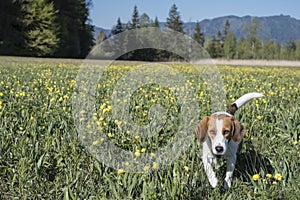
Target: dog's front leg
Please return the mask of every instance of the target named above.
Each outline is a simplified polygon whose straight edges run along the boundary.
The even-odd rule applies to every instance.
[[[235,168],[236,159],[236,155],[232,155],[233,156],[229,156],[227,159],[226,175],[225,179],[224,186],[225,189],[229,189],[231,187],[233,172]]]
[[[218,180],[214,171],[213,172],[212,162],[214,161],[215,157],[211,154],[209,149],[208,148],[204,142],[203,148],[203,152],[202,159],[205,171],[209,181],[212,187],[215,188],[217,186]]]

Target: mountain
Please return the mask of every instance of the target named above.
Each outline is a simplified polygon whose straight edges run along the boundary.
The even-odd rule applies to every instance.
[[[279,15],[277,16],[255,17],[257,21],[259,26],[258,35],[261,40],[267,41],[271,39],[275,42],[280,44],[284,44],[291,40],[300,40],[300,20],[294,18],[288,15]],[[246,26],[250,26],[253,18],[253,16],[246,16],[240,17],[231,15],[212,19],[207,19],[200,21],[201,30],[205,35],[216,36],[218,31],[223,31],[226,20],[228,20],[230,24],[230,30],[234,32],[237,38],[245,37],[248,33]],[[196,22],[190,22],[184,23],[185,31],[189,36],[191,31],[193,32],[195,28]],[[164,27],[166,23],[161,22],[159,27]],[[110,33],[110,30],[103,29],[106,33]],[[96,27],[95,30],[102,30]]]

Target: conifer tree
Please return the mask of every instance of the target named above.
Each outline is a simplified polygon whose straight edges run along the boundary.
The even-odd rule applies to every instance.
[[[133,15],[132,13],[131,28],[135,29],[133,28],[139,28],[140,26],[139,16],[136,4],[134,7]]]
[[[201,23],[197,22],[195,27],[195,31],[193,35],[193,39],[201,45],[202,48],[204,45],[204,41],[205,43],[204,39],[204,35],[202,31],[201,33],[201,29],[200,24]]]
[[[167,19],[166,26],[166,27],[182,33],[184,33],[183,20],[182,22],[181,17],[177,7],[174,3],[169,12],[169,15]]]
[[[34,56],[48,56],[53,55],[55,51],[59,45],[59,41],[58,34],[59,26],[55,22],[56,18],[55,16],[57,12],[54,8],[53,3],[47,3],[46,0],[29,0],[29,4],[25,8],[27,13],[24,19],[26,26],[27,31],[26,40],[26,46],[28,50],[29,55]]]

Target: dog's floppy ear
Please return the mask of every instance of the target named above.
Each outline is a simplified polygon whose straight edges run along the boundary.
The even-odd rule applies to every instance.
[[[232,135],[232,139],[235,143],[240,144],[242,142],[244,135],[244,129],[243,125],[238,121],[239,120],[233,119],[233,126]]]
[[[203,118],[198,124],[195,129],[195,132],[197,137],[201,143],[205,141],[207,134],[208,125],[207,124],[209,120],[209,117],[207,116]]]

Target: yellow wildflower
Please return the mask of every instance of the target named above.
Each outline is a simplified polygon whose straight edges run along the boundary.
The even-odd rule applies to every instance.
[[[298,145],[298,141],[294,141],[293,143],[294,145]]]
[[[124,169],[120,169],[117,171],[118,175],[125,173],[125,170]]]
[[[184,170],[187,171],[189,171],[189,167],[188,166],[184,166]]]
[[[277,173],[274,175],[275,180],[281,181],[283,177],[282,176],[281,174]]]
[[[262,118],[262,116],[257,116],[256,118],[257,120],[261,120]]]
[[[266,174],[266,177],[270,179],[271,177],[272,179],[272,174]]]
[[[158,163],[154,162],[153,163],[152,169],[153,168],[154,169],[158,169],[159,165]]]
[[[258,174],[254,174],[252,177],[253,180],[256,181],[260,179],[260,175]]]

